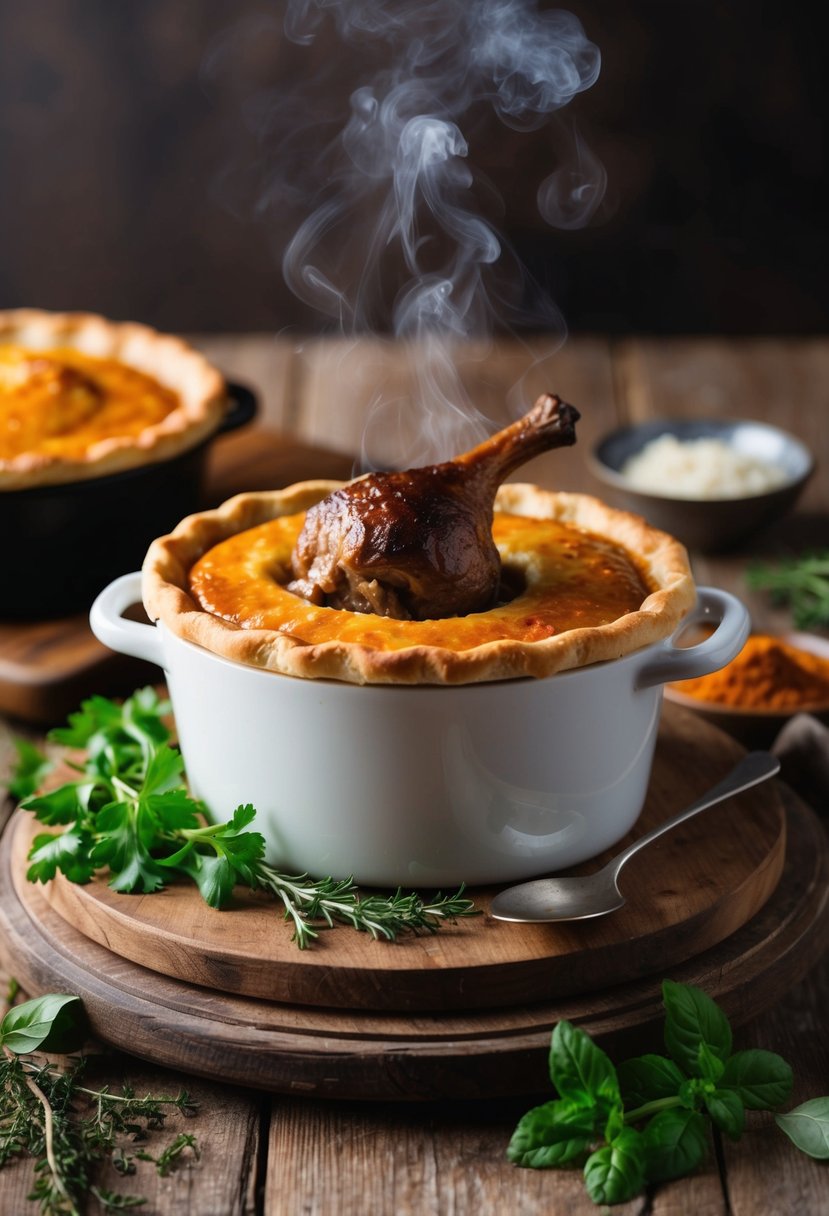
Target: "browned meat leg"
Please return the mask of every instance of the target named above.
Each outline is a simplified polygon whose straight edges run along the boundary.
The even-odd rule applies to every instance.
[[[292,557],[294,579],[288,589],[317,604],[406,619],[439,618],[483,610],[494,603],[500,580],[500,559],[492,537],[493,503],[498,486],[523,463],[545,450],[574,443],[578,412],[552,394],[544,394],[525,416],[458,458],[438,465],[398,472],[372,474],[335,491],[309,510]]]

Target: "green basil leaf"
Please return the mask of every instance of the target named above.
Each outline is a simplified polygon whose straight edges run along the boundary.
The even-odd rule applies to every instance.
[[[697,1075],[703,1079],[715,1082],[721,1078],[725,1066],[723,1060],[717,1056],[705,1042],[701,1042],[698,1046],[697,1053]]]
[[[532,1168],[558,1168],[582,1157],[589,1147],[594,1134],[594,1111],[592,1106],[584,1106],[566,1099],[546,1103],[528,1112],[519,1122],[507,1148],[507,1158],[521,1166]]]
[[[625,1126],[625,1113],[623,1105],[621,1101],[613,1105],[607,1118],[604,1129],[604,1137],[607,1142],[611,1143],[617,1139]]]
[[[727,1060],[718,1087],[731,1089],[739,1095],[745,1107],[755,1110],[767,1110],[779,1106],[789,1098],[793,1085],[793,1076],[791,1068],[779,1055],[765,1050],[755,1049],[736,1053]]]
[[[678,1091],[678,1096],[683,1106],[690,1110],[698,1109],[706,1090],[713,1092],[714,1087],[713,1082],[706,1081],[700,1078],[690,1078],[684,1080]]]
[[[630,1127],[623,1130],[612,1143],[597,1150],[588,1159],[583,1170],[586,1188],[593,1202],[597,1204],[614,1204],[628,1201],[642,1189],[645,1179],[645,1156],[640,1134]]]
[[[633,1110],[651,1101],[676,1095],[685,1078],[674,1061],[652,1053],[623,1062],[617,1069],[619,1083],[624,1105],[627,1110]]]
[[[549,1061],[551,1079],[562,1097],[582,1102],[588,1099],[602,1099],[605,1114],[609,1113],[610,1109],[620,1098],[618,1081],[615,1069],[609,1058],[584,1031],[563,1020],[557,1024],[553,1033]]]
[[[706,1156],[708,1144],[706,1120],[700,1112],[675,1108],[660,1112],[652,1118],[642,1132],[645,1160],[645,1171],[648,1182],[661,1182],[686,1175],[697,1167]]]
[[[778,1125],[799,1149],[814,1158],[824,1160],[829,1158],[829,1096],[822,1096],[808,1101],[786,1113],[774,1116]]]
[[[744,1105],[738,1094],[734,1091],[729,1089],[717,1089],[711,1094],[706,1094],[704,1099],[707,1110],[714,1124],[733,1139],[738,1139],[743,1132],[745,1120]]]
[[[718,1005],[700,989],[689,985],[681,985],[668,980],[662,983],[663,997],[667,1015],[664,1032],[665,1044],[670,1055],[688,1076],[699,1075],[700,1062],[699,1049],[702,1043],[717,1057],[724,1062],[731,1053],[732,1039],[731,1027],[725,1015]]]
[[[63,1053],[78,1050],[87,1035],[82,1003],[77,996],[61,994],[47,994],[23,1003],[10,1009],[0,1023],[0,1043],[16,1054],[27,1054],[39,1050]]]

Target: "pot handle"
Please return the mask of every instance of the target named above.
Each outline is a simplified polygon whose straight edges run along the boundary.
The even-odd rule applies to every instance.
[[[126,619],[122,615],[127,608],[141,601],[141,572],[135,572],[120,577],[111,583],[97,596],[90,609],[90,626],[97,639],[117,652],[129,655],[163,667],[164,661],[161,636],[156,626]]]
[[[256,415],[258,408],[258,396],[250,387],[234,381],[228,381],[226,385],[228,398],[226,412],[219,426],[217,433],[222,434],[232,431],[250,422]]]
[[[722,590],[708,587],[700,587],[696,604],[677,632],[669,639],[644,663],[637,676],[635,686],[639,690],[668,682],[704,675],[719,669],[732,660],[742,648],[750,632],[750,618],[745,606],[734,596]],[[698,645],[682,647],[675,644],[675,639],[683,633],[689,625],[714,625],[713,633]]]

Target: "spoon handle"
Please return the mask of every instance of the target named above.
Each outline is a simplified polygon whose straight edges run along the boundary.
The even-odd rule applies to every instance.
[[[614,858],[606,868],[615,878],[627,862],[642,849],[677,826],[729,797],[744,791],[776,774],[780,767],[778,759],[769,752],[757,751],[747,754],[722,781],[713,787],[700,799],[634,842]]]

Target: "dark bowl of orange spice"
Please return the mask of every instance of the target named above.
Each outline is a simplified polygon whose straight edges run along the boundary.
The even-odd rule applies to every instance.
[[[780,637],[762,634],[752,634],[739,654],[726,666],[709,675],[667,685],[664,694],[668,700],[694,711],[748,746],[767,747],[789,719],[799,713],[808,713],[829,724],[829,639],[806,633],[792,633]]]

